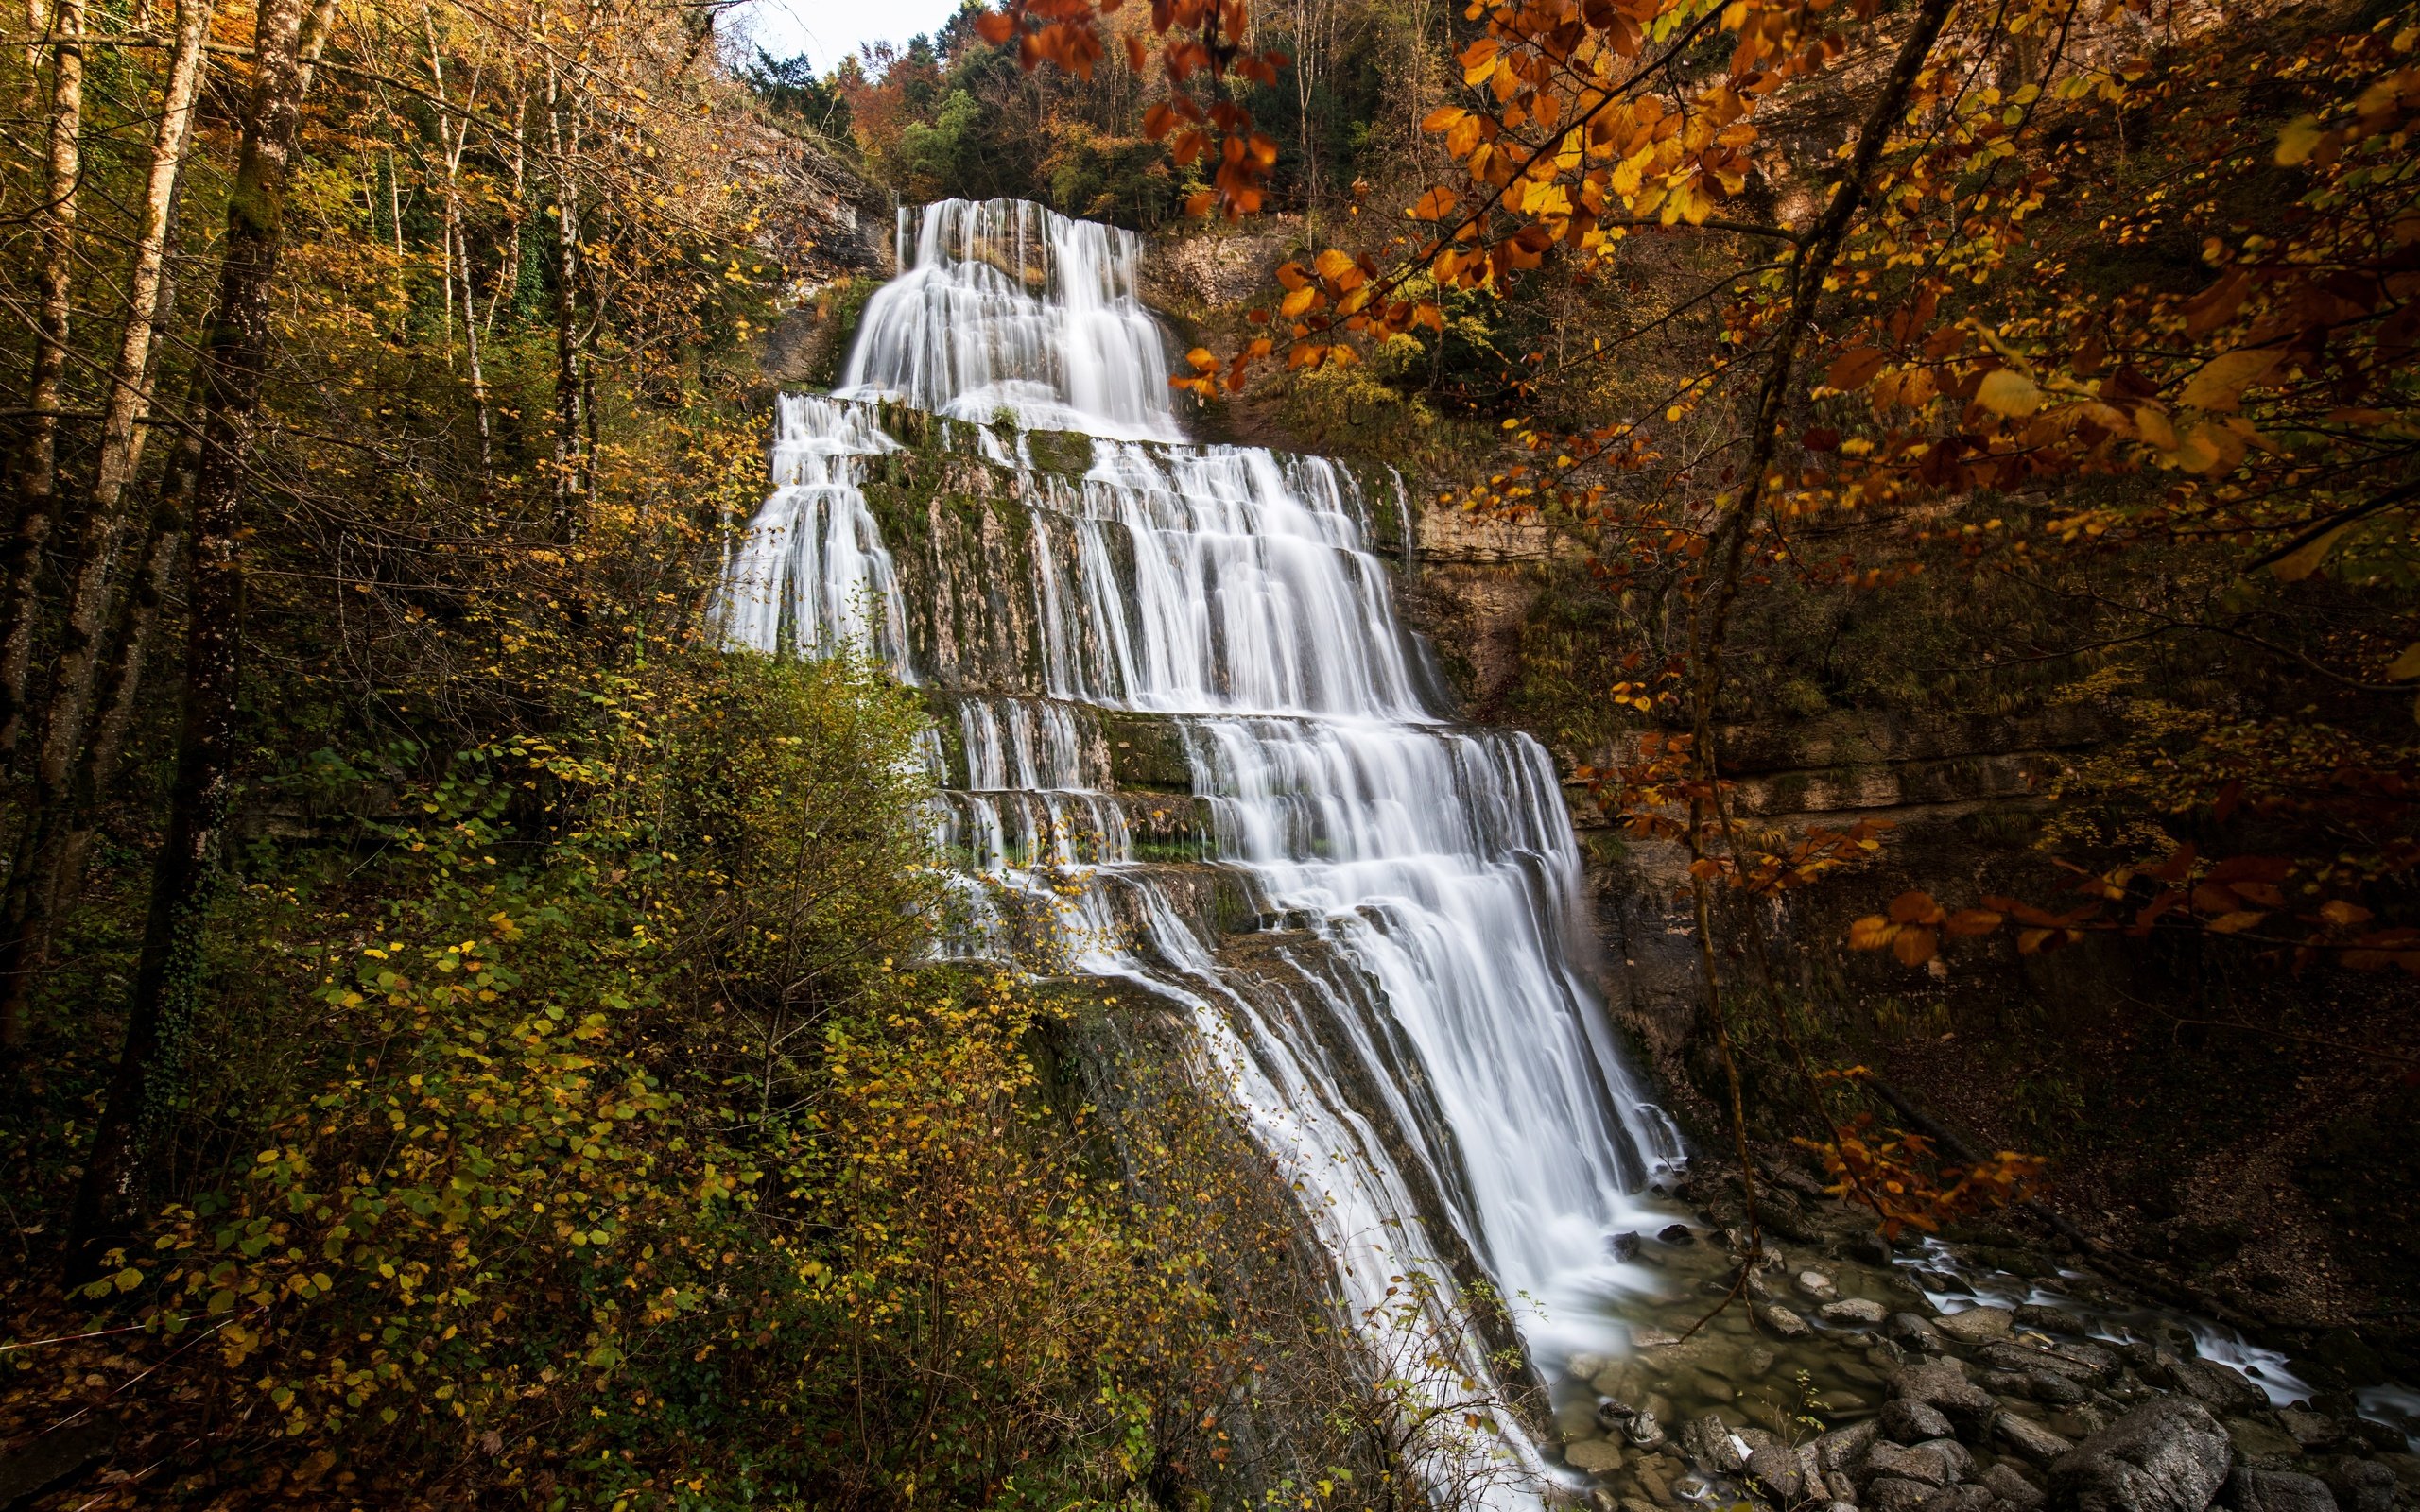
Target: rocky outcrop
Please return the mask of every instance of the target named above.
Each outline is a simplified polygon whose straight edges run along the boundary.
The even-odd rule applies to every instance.
[[[2170,1397],[2135,1408],[2105,1430],[2087,1438],[2050,1465],[2049,1505],[2057,1512],[2205,1512],[2228,1479],[2234,1451],[2225,1431],[2200,1403]]]

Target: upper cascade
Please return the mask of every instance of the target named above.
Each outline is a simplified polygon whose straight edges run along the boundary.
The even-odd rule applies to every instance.
[[[899,213],[897,236],[900,274],[867,301],[838,397],[893,397],[930,412],[989,425],[1006,412],[1020,428],[1077,431],[1125,440],[1182,440],[1184,436],[1170,404],[1168,355],[1157,322],[1139,301],[1137,274],[1144,243],[1133,232],[1065,217],[1027,200],[948,200]]]

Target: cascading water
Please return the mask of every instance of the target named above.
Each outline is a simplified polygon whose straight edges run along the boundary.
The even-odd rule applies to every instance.
[[[1356,1314],[1381,1305],[1409,1271],[1425,1273],[1451,1310],[1474,1267],[1511,1304],[1531,1350],[1548,1359],[1620,1346],[1609,1303],[1646,1282],[1609,1253],[1608,1241],[1648,1217],[1633,1195],[1681,1157],[1675,1127],[1636,1088],[1580,970],[1580,856],[1549,759],[1532,739],[1448,722],[1423,648],[1398,621],[1357,484],[1331,463],[1255,449],[1177,445],[1164,345],[1135,294],[1136,237],[1022,204],[952,202],[900,216],[901,275],[869,301],[841,388],[830,399],[785,397],[773,459],[777,487],[727,571],[719,611],[729,641],[769,651],[854,644],[956,706],[957,759],[941,761],[942,838],[994,889],[1063,899],[1060,868],[1089,868],[1073,904],[1076,968],[1132,979],[1185,1005],[1256,1137],[1289,1169]],[[872,418],[879,399],[989,426],[984,454],[1011,468],[1032,566],[1020,654],[985,656],[937,633],[912,650],[900,582],[866,499],[860,470],[897,446]],[[1249,971],[1164,883],[1166,855],[1139,860],[1124,795],[1110,790],[1101,711],[1141,712],[1169,725],[1207,822],[1189,858],[1239,875],[1265,921]],[[1080,479],[1033,466],[1023,430],[1076,430],[1096,438]],[[1518,1422],[1499,1422],[1510,1460],[1534,1475],[1541,1464]],[[1489,1370],[1474,1342],[1455,1373]]]

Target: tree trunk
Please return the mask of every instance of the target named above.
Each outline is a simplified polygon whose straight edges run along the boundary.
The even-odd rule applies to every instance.
[[[579,228],[568,152],[577,146],[578,122],[573,122],[566,140],[560,92],[549,78],[549,130],[557,175],[557,224],[560,250],[555,308],[557,357],[554,455],[556,491],[554,540],[566,544],[576,535],[579,506],[586,491],[586,423],[582,342],[578,328],[577,286],[579,276]]]
[[[238,171],[231,198],[218,300],[201,355],[202,413],[190,535],[186,662],[179,749],[165,843],[155,864],[146,925],[120,1054],[78,1190],[71,1234],[72,1262],[87,1267],[139,1215],[148,1153],[164,1129],[167,1106],[178,1086],[199,993],[200,935],[216,868],[232,773],[244,599],[242,505],[251,435],[269,356],[269,302],[281,248],[283,209],[306,74],[302,37],[306,0],[261,0],[256,25],[253,94],[244,123]]]
[[[130,272],[127,316],[104,408],[99,454],[80,535],[77,569],[33,762],[33,785],[0,908],[0,1046],[14,1051],[26,1043],[33,976],[45,955],[44,941],[61,866],[61,844],[73,825],[71,782],[92,716],[109,632],[118,620],[119,561],[131,521],[125,495],[139,458],[138,425],[151,405],[153,336],[166,285],[164,254],[201,74],[202,47],[212,0],[183,0],[143,201],[143,219]]]
[[[99,804],[114,779],[136,713],[161,610],[184,544],[184,523],[191,501],[199,445],[196,442],[182,445],[163,487],[151,524],[149,543],[132,593],[122,606],[98,717],[74,779],[68,807],[70,824],[50,876],[37,879],[34,965],[39,969],[49,919],[56,917],[60,902],[82,885]]]
[[[24,730],[33,650],[41,611],[40,580],[43,553],[58,515],[57,443],[73,294],[73,244],[80,173],[80,126],[85,0],[57,0],[44,202],[38,215],[43,263],[39,280],[41,298],[28,397],[29,423],[17,466],[18,517],[5,554],[6,606],[0,609],[0,758],[13,754]]]

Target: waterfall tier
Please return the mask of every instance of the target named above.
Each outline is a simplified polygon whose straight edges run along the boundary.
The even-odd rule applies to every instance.
[[[717,612],[730,642],[771,652],[854,644],[931,692],[939,833],[966,874],[976,952],[994,951],[1032,902],[1060,919],[1077,970],[1130,979],[1183,1005],[1250,1126],[1292,1177],[1355,1314],[1381,1304],[1409,1270],[1428,1274],[1446,1307],[1482,1279],[1512,1305],[1535,1353],[1621,1349],[1612,1304],[1645,1282],[1607,1245],[1647,1220],[1636,1194],[1681,1156],[1675,1128],[1630,1076],[1585,974],[1580,856],[1550,759],[1530,737],[1454,722],[1425,646],[1401,625],[1374,537],[1406,529],[1400,488],[1371,496],[1345,468],[1258,449],[1177,445],[1159,332],[1135,298],[1136,238],[1023,205],[950,202],[901,216],[902,275],[870,301],[839,396],[781,400],[773,492],[729,565]],[[1496,1424],[1515,1461],[1540,1468],[1518,1423]],[[1455,1369],[1485,1377],[1490,1366],[1472,1345]]]

